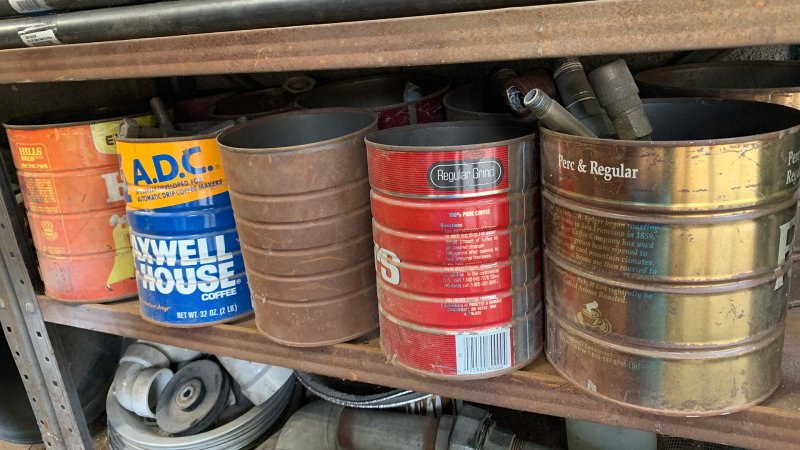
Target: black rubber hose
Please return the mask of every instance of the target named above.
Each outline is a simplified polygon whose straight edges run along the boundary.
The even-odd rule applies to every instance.
[[[330,0],[181,0],[149,4],[0,20],[0,48],[15,48],[52,43],[69,44],[224,31],[350,21],[431,14],[560,2],[565,0]]]

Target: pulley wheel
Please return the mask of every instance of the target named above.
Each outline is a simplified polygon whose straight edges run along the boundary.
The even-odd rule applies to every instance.
[[[156,411],[156,420],[159,426],[163,431],[177,436],[192,435],[202,432],[211,427],[225,409],[228,401],[230,389],[230,383],[227,373],[215,362],[208,360],[200,360],[188,364],[177,372],[159,395]]]

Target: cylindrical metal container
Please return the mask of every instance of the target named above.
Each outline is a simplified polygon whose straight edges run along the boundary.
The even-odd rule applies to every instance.
[[[681,65],[648,70],[637,75],[636,79],[644,95],[653,97],[672,96],[725,98],[758,101],[779,104],[800,109],[800,61],[731,61]],[[800,306],[800,276],[793,276],[789,294],[789,307]],[[800,261],[800,227],[796,227],[793,258]]]
[[[257,117],[289,111],[295,109],[295,96],[281,88],[270,88],[262,90],[240,94],[219,99],[213,106],[209,115],[209,118],[217,120],[224,120],[235,119],[244,116],[252,119]]]
[[[548,315],[547,356],[559,372],[581,387],[608,399],[660,414],[693,416],[729,413],[762,401],[778,387],[781,377],[781,355],[796,207],[794,198],[800,169],[800,111],[776,105],[730,100],[670,99],[645,101],[646,112],[654,127],[653,141],[626,141],[578,137],[542,129],[543,233],[545,244],[545,293]]]
[[[449,80],[442,76],[426,73],[416,73],[412,72],[381,75],[343,81],[316,88],[299,96],[296,103],[303,108],[349,107],[370,109],[378,113],[378,128],[383,129],[418,123],[440,122],[444,120],[442,100],[449,87]]]
[[[299,111],[260,118],[226,131],[218,137],[230,187],[230,192],[252,294],[257,326],[270,339],[283,344],[297,346],[321,346],[351,340],[377,328],[377,302],[375,296],[375,277],[370,238],[370,214],[366,154],[363,137],[376,129],[376,114],[365,110],[338,108]]]
[[[128,187],[127,212],[140,299],[142,317],[159,325],[179,327],[200,326],[235,320],[252,312],[250,294],[224,170],[215,136],[195,136],[158,139],[119,138],[118,147],[123,176]]]
[[[644,95],[652,97],[669,97],[673,96],[694,97],[709,97],[759,101],[784,105],[800,109],[800,61],[731,61],[681,65],[654,69],[639,73],[635,77]]]
[[[101,108],[86,112],[56,112],[12,120],[5,124],[29,219],[46,295],[59,300],[78,302],[101,302],[126,298],[136,294],[136,285],[125,211],[124,185],[120,177],[119,163],[115,145],[116,131],[122,117],[133,117],[142,125],[154,125],[154,117],[146,114],[147,108],[143,106],[130,108]]]
[[[534,134],[530,129],[502,122],[478,121],[409,126],[382,131],[367,137],[373,215],[373,234],[378,282],[378,297],[381,310],[381,346],[393,362],[414,371],[441,378],[487,378],[512,371],[530,362],[542,349],[539,208]]]
[[[513,115],[502,97],[493,100],[490,95],[498,95],[483,83],[471,83],[452,90],[445,95],[443,99],[446,120],[450,121],[473,120],[511,120],[525,124],[535,124],[537,118],[530,116],[520,118]]]

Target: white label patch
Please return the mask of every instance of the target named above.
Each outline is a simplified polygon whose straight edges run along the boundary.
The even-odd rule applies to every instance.
[[[510,328],[501,330],[479,333],[475,333],[456,335],[455,340],[457,374],[476,374],[499,371],[511,367],[511,337]]]
[[[25,44],[30,47],[56,45],[60,45],[61,43],[56,37],[53,30],[42,30],[42,31],[20,34],[20,37]]]
[[[21,14],[29,13],[34,12],[49,11],[53,9],[43,0],[8,0],[11,7],[16,11]]]

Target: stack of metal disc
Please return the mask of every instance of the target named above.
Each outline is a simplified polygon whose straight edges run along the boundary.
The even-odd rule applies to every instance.
[[[191,436],[175,437],[161,431],[154,421],[144,419],[121,407],[114,396],[110,394],[107,398],[108,433],[110,448],[114,450],[143,450],[160,449],[183,450],[201,449],[206,450],[229,450],[249,448],[266,435],[282,416],[288,406],[294,390],[295,379],[292,375],[275,394],[262,404],[255,406],[234,420],[216,428]]]

